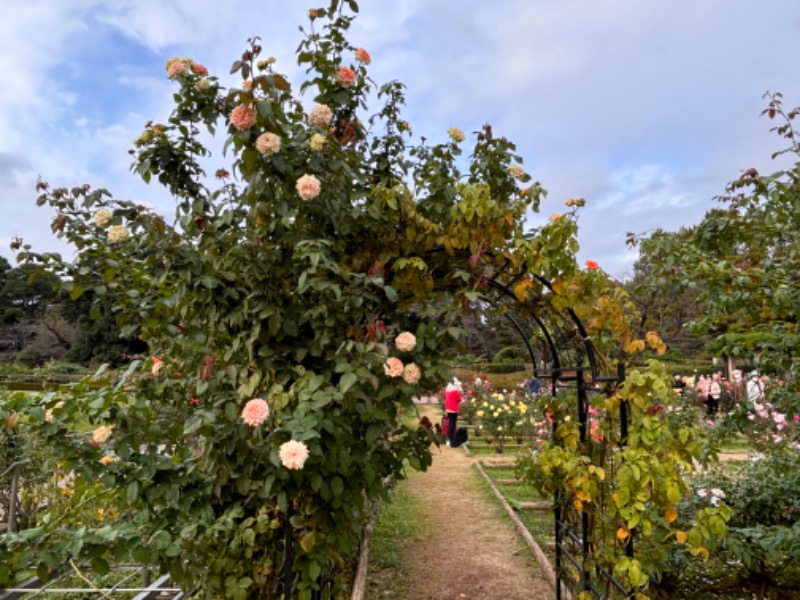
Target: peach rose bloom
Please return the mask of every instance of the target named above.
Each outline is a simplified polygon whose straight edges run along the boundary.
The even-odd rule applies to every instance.
[[[113,429],[113,425],[107,426],[103,425],[94,430],[93,435],[93,441],[98,444],[102,443],[108,440],[111,435]]]
[[[368,52],[364,48],[360,48],[355,51],[355,57],[357,61],[368,66],[371,62],[371,58]]]
[[[319,181],[314,175],[305,174],[299,178],[296,183],[296,188],[300,196],[304,201],[308,201],[318,196],[321,190],[321,186]]]
[[[341,66],[337,71],[335,75],[335,79],[344,87],[352,87],[354,84],[356,79],[356,75],[354,71],[348,67]]]
[[[313,108],[309,114],[308,119],[310,123],[322,127],[327,128],[330,124],[333,118],[333,112],[331,108],[323,104],[318,104]]]
[[[231,122],[237,130],[246,130],[252,128],[256,122],[256,109],[251,105],[239,105],[233,109],[230,116]]]
[[[421,377],[421,371],[419,367],[414,363],[410,363],[404,367],[402,378],[408,383],[412,385],[416,385],[420,381]]]
[[[268,417],[270,413],[268,403],[263,398],[255,398],[247,402],[241,414],[242,420],[248,425],[255,427],[263,423]]]
[[[393,378],[403,376],[404,367],[403,363],[398,358],[394,357],[388,357],[384,364],[384,371],[386,375]]]
[[[395,342],[396,347],[401,351],[406,352],[413,351],[416,346],[416,337],[411,333],[407,331],[401,333],[396,337]]]
[[[262,155],[267,156],[278,153],[281,148],[281,137],[271,132],[266,132],[258,137],[255,144],[256,148]]]
[[[304,464],[309,457],[309,453],[306,445],[301,441],[291,440],[281,445],[279,451],[279,455],[283,466],[289,469],[298,470],[303,468]]]

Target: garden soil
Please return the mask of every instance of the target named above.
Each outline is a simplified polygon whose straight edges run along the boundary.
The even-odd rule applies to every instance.
[[[460,448],[443,447],[434,451],[433,464],[426,472],[413,472],[408,482],[408,491],[419,500],[426,533],[413,541],[407,549],[407,558],[410,569],[409,600],[548,600],[555,597],[555,593],[544,577],[540,568],[511,523],[482,487],[480,475],[472,465],[474,460]],[[439,417],[440,407],[421,405],[420,412],[433,420]]]

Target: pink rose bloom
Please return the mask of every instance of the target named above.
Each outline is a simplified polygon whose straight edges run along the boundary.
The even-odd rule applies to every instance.
[[[355,57],[357,61],[368,66],[371,62],[371,58],[368,52],[364,48],[360,48],[355,51]]]
[[[299,178],[296,183],[296,188],[300,196],[304,201],[308,201],[318,196],[320,192],[321,188],[320,182],[314,175],[305,174]]]
[[[405,382],[415,386],[420,380],[421,378],[421,371],[419,367],[414,363],[410,363],[404,367],[402,376]]]
[[[279,455],[284,468],[297,470],[302,469],[309,455],[306,445],[302,442],[291,440],[281,445],[279,451]]]
[[[239,105],[231,111],[230,119],[235,128],[239,130],[246,130],[252,128],[256,122],[256,111],[254,106],[250,105]]]
[[[327,105],[319,104],[313,108],[308,117],[309,122],[320,127],[327,128],[330,124],[333,118],[333,111]]]
[[[157,376],[158,376],[163,366],[163,362],[160,358],[154,357],[153,360],[153,364],[151,370],[152,375]]]
[[[407,352],[413,351],[416,345],[416,337],[411,333],[407,331],[401,333],[396,337],[395,342],[396,346],[400,351]]]
[[[341,66],[337,71],[335,75],[335,79],[344,87],[350,87],[354,85],[356,79],[356,75],[354,71],[347,67]]]
[[[561,215],[557,213],[553,213],[549,218],[550,222],[554,222],[560,218],[561,216]]]
[[[398,358],[394,357],[388,357],[384,364],[384,370],[386,375],[393,378],[402,376],[404,371],[404,365]]]
[[[208,75],[208,70],[204,65],[197,63],[193,63],[191,66],[191,70],[195,75],[204,77]]]
[[[247,402],[241,414],[241,417],[244,422],[251,427],[255,427],[263,423],[268,417],[270,412],[267,402],[261,398],[254,398]]]

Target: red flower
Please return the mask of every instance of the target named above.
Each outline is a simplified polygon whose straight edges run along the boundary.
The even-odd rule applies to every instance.
[[[190,403],[194,405],[200,404],[199,403],[199,399],[194,397],[192,398],[190,398]]]
[[[590,260],[585,261],[585,266],[590,270],[595,270],[599,268],[599,264],[597,262]]]

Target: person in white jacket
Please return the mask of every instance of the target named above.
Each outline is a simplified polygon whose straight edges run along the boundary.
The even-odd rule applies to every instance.
[[[747,399],[748,405],[752,407],[754,404],[762,401],[764,397],[764,386],[756,371],[752,371],[749,376],[746,388],[747,392]]]

